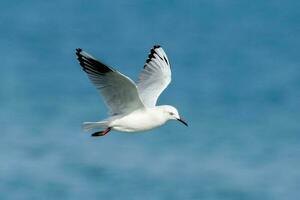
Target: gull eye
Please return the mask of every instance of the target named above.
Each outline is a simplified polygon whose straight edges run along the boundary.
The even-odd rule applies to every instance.
[[[174,115],[174,113],[170,112],[170,115]]]

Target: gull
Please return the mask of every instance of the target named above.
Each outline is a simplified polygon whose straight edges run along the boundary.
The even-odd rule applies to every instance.
[[[157,106],[156,103],[159,96],[171,81],[171,71],[169,61],[162,47],[158,45],[154,45],[149,54],[143,69],[139,77],[137,84],[128,77],[111,67],[103,63],[81,49],[80,48],[76,49],[76,53],[79,63],[88,76],[90,80],[95,86],[102,96],[110,112],[110,116],[102,121],[94,122],[83,122],[83,129],[86,131],[101,128],[105,130],[93,133],[92,136],[103,136],[112,130],[123,132],[140,132],[149,130],[160,126],[164,124],[169,120],[177,120],[187,126],[188,125],[180,116],[176,108],[169,105],[161,105]]]

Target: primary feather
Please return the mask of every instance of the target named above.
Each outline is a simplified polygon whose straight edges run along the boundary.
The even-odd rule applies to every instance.
[[[168,85],[171,81],[171,73],[170,64],[166,54],[163,49],[159,45],[155,45],[151,50],[145,63],[144,68],[139,77],[139,80],[137,85],[140,97],[145,105],[145,106],[150,107],[155,107],[156,103],[159,96]]]
[[[129,113],[144,106],[139,96],[137,88],[135,84],[131,79],[110,67],[97,60],[87,53],[80,49],[76,49],[76,54],[79,62],[83,69],[87,74],[92,83],[93,83],[102,95],[112,115],[124,114]]]

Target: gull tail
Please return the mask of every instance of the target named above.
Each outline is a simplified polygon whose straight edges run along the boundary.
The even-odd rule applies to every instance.
[[[82,125],[82,127],[84,131],[88,131],[92,129],[101,128],[108,128],[108,122],[106,121],[101,121],[99,122],[84,122]]]

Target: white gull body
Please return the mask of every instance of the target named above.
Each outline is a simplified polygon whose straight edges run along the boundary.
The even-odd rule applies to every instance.
[[[171,73],[169,61],[164,51],[159,45],[155,45],[151,50],[145,63],[144,68],[139,77],[138,83],[136,84],[129,78],[111,67],[106,65],[80,49],[76,49],[76,54],[82,68],[87,74],[89,78],[103,96],[104,100],[110,111],[110,117],[104,120],[97,122],[84,122],[83,125],[84,130],[87,130],[101,128],[107,129],[104,131],[94,133],[93,136],[101,136],[112,130],[124,132],[139,132],[149,130],[162,125],[169,120],[177,120],[187,125],[180,117],[176,108],[168,105],[156,106],[156,103],[159,96],[171,81]]]

